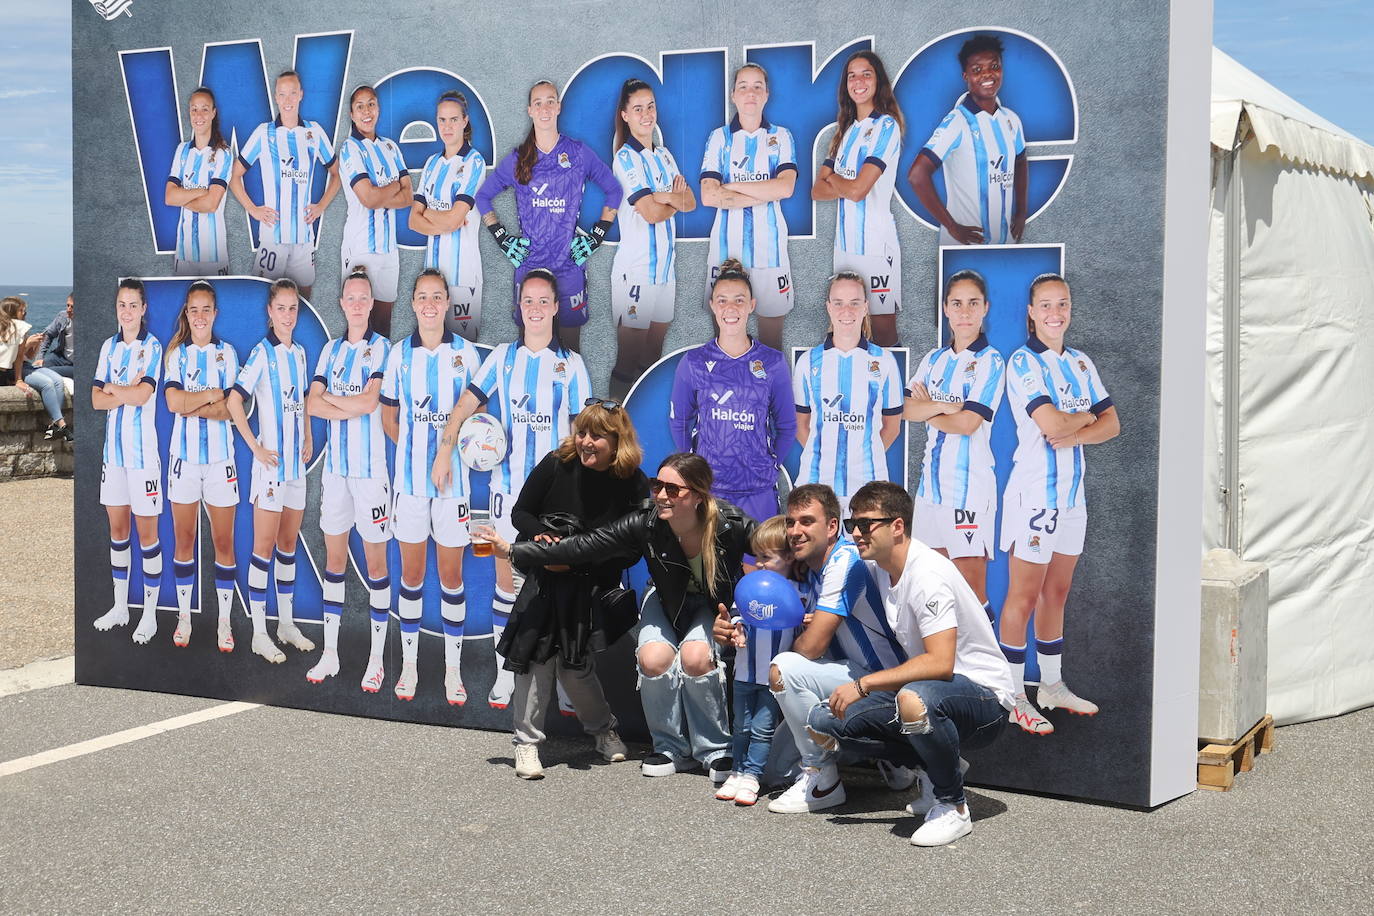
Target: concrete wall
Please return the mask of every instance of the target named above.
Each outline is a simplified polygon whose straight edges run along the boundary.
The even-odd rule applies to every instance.
[[[49,421],[38,396],[27,396],[16,387],[2,387],[0,391],[0,480],[66,475],[73,474],[73,447],[64,440],[46,440],[43,435]],[[64,414],[69,425],[73,420],[72,399],[68,395],[65,399]]]

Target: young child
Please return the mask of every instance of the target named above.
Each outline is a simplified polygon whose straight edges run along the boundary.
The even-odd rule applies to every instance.
[[[760,789],[760,779],[769,757],[773,736],[781,720],[780,708],[768,684],[769,666],[776,655],[789,649],[800,627],[784,630],[768,630],[745,625],[737,613],[731,618],[735,628],[734,644],[737,649],[734,684],[734,728],[732,754],[736,768],[714,795],[717,799],[730,800],[741,806],[755,805]],[[779,515],[766,519],[754,532],[749,545],[759,567],[792,579],[793,556],[787,542],[785,518]]]

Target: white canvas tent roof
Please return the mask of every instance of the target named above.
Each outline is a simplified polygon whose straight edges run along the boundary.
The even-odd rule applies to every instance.
[[[1211,138],[1214,169],[1209,251],[1204,549],[1226,545],[1270,568],[1269,710],[1282,722],[1332,715],[1374,703],[1374,388],[1374,149],[1302,106],[1214,48]]]

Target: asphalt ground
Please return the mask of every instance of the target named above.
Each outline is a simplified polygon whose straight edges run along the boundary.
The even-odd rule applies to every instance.
[[[0,484],[0,540],[6,556],[0,588],[0,685],[0,913],[329,912],[367,908],[374,912],[751,912],[1170,913],[1220,907],[1261,912],[1366,911],[1373,884],[1374,709],[1278,730],[1274,748],[1227,793],[1197,792],[1150,812],[976,787],[977,768],[969,773],[975,832],[951,846],[927,851],[908,845],[917,821],[902,810],[908,794],[888,792],[870,773],[848,772],[846,804],[814,815],[779,815],[715,801],[701,774],[644,779],[634,762],[605,764],[584,739],[551,739],[543,748],[546,778],[532,783],[515,779],[510,738],[499,733],[411,724],[70,684],[70,659],[12,666],[71,652],[71,610],[61,582],[70,582],[70,480]]]

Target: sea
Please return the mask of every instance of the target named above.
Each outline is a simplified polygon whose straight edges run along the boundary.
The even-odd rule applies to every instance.
[[[72,289],[70,285],[62,286],[40,286],[32,285],[22,287],[0,283],[0,298],[17,295],[28,301],[27,320],[33,327],[34,332],[41,332],[59,312],[65,310],[66,300]]]

